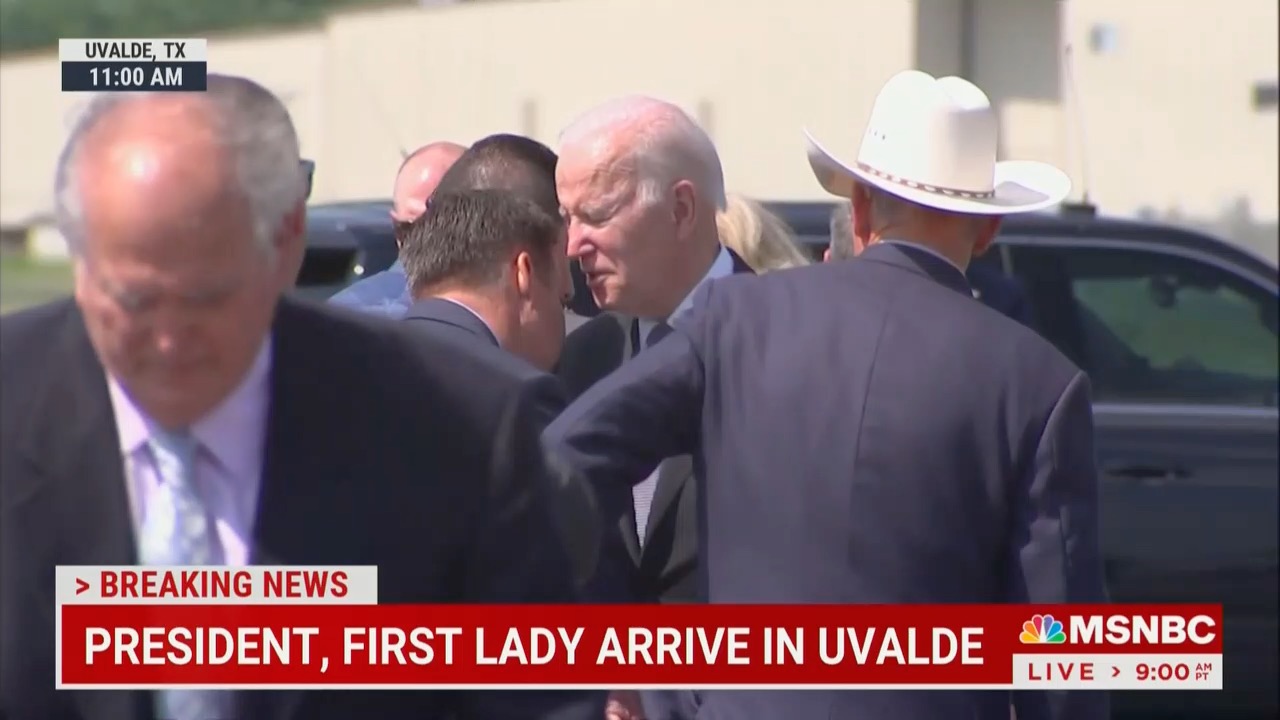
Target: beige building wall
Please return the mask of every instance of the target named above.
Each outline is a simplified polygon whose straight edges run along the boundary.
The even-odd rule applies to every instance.
[[[1087,156],[1091,193],[1107,212],[1129,214],[1148,206],[1213,217],[1235,198],[1247,198],[1257,218],[1277,218],[1276,110],[1257,112],[1249,105],[1252,82],[1275,78],[1277,9],[1274,0],[1233,0],[1225,6],[1196,0],[1069,0],[888,0],[840,3],[821,0],[541,0],[534,2],[489,2],[428,9],[404,8],[333,16],[323,27],[284,34],[210,38],[210,69],[251,75],[282,95],[295,115],[306,154],[318,161],[314,199],[318,201],[386,196],[402,150],[437,138],[468,142],[494,131],[515,131],[553,143],[558,130],[586,106],[614,95],[636,91],[660,95],[682,104],[705,124],[720,147],[732,189],[778,200],[822,197],[803,159],[801,128],[807,126],[837,151],[852,155],[876,88],[896,70],[918,66],[936,73],[966,73],[990,92],[1003,118],[1003,154],[1059,162],[1080,181]],[[21,223],[50,212],[52,168],[73,108],[83,97],[61,95],[56,57],[50,55],[0,62],[0,225]],[[1079,103],[1074,104],[1061,59],[1064,33],[1074,42]],[[1115,39],[1114,49],[1095,52],[1089,42],[1101,24]]]
[[[1134,213],[1147,206],[1162,212],[1175,209],[1190,217],[1216,217],[1240,198],[1247,200],[1255,217],[1276,221],[1279,189],[1277,177],[1278,119],[1276,108],[1257,110],[1252,106],[1252,87],[1256,81],[1276,81],[1280,7],[1275,0],[1223,0],[1216,2],[1189,0],[1072,0],[1071,39],[1076,49],[1077,80],[1093,194],[1107,206]],[[1104,47],[1092,48],[1093,35]]]

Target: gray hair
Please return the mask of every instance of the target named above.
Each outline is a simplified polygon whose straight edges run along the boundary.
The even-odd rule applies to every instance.
[[[279,99],[264,87],[244,77],[210,74],[207,80],[207,91],[197,96],[210,104],[221,144],[233,156],[239,188],[248,200],[253,217],[254,239],[267,254],[274,252],[274,238],[283,221],[304,199],[307,191],[305,174],[302,170],[298,137],[287,109]],[[55,211],[58,229],[66,239],[72,254],[80,254],[84,240],[82,199],[76,178],[81,152],[87,135],[115,110],[132,102],[173,93],[101,93],[92,99],[73,127],[58,160],[55,177]]]
[[[956,213],[948,213],[915,203],[893,194],[881,188],[868,185],[866,189],[870,202],[870,211],[875,223],[879,226],[909,222],[916,218],[944,216],[957,217]],[[982,228],[982,216],[963,216],[963,231],[973,236],[972,240],[976,241]]]
[[[830,235],[829,246],[830,256],[832,260],[853,258],[853,243],[851,223],[852,204],[849,200],[835,204],[830,216]]]
[[[569,144],[601,141],[605,133],[625,128],[631,132],[632,141],[626,158],[637,170],[641,202],[654,203],[670,184],[682,179],[692,180],[717,210],[724,210],[727,206],[723,168],[714,143],[704,129],[683,110],[673,104],[646,96],[633,95],[614,99],[589,110],[570,123],[562,132],[559,139],[562,148]],[[691,166],[694,177],[685,177],[684,169]]]

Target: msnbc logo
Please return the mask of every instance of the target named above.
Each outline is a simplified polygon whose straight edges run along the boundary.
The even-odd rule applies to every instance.
[[[1021,633],[1019,637],[1021,644],[1039,644],[1044,643],[1057,644],[1065,642],[1065,636],[1062,623],[1049,614],[1042,615],[1036,614],[1030,620],[1023,623]]]

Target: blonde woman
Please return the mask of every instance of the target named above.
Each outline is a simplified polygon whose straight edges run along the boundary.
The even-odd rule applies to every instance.
[[[716,216],[721,243],[736,253],[757,273],[802,266],[810,264],[810,260],[799,247],[787,225],[779,218],[762,207],[758,202],[742,196],[731,194],[727,199],[727,208]]]

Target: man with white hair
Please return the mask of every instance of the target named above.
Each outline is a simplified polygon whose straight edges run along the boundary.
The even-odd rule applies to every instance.
[[[604,694],[266,692],[240,693],[196,689],[75,693],[55,691],[54,567],[58,565],[377,565],[379,601],[407,603],[572,602],[578,599],[560,508],[570,489],[553,483],[538,447],[537,398],[554,390],[554,380],[518,379],[464,349],[395,324],[286,298],[302,260],[305,186],[294,127],[281,101],[248,79],[210,74],[207,92],[96,96],[73,130],[57,166],[57,211],[74,258],[74,297],[5,317],[0,322],[0,698],[3,718],[165,718],[169,720],[414,718],[600,719]]]
[[[566,339],[558,370],[572,398],[669,332],[669,323],[689,310],[695,290],[712,279],[752,271],[737,255],[720,244],[715,214],[726,205],[723,172],[716,147],[703,129],[681,109],[668,102],[641,96],[626,96],[591,109],[572,122],[560,136],[557,189],[568,231],[568,253],[579,262],[594,301],[605,312],[578,328]],[[630,588],[628,601],[692,602],[698,600],[696,508],[692,459],[688,454],[674,454],[633,490],[614,484],[598,490],[606,521],[605,557],[614,560],[601,571],[621,573],[604,585]],[[648,720],[692,716],[688,694],[645,693],[645,709]]]
[[[543,436],[550,452],[598,485],[639,483],[664,456],[695,452],[704,470],[700,528],[708,600],[713,603],[1095,603],[1107,600],[1098,535],[1098,482],[1094,460],[1089,380],[1040,335],[973,299],[963,268],[995,238],[1001,216],[1053,206],[1066,196],[1071,183],[1059,169],[1035,162],[997,162],[997,119],[983,91],[965,80],[909,71],[891,78],[877,98],[856,160],[845,164],[812,142],[809,157],[822,187],[853,202],[853,232],[867,248],[854,261],[822,264],[753,279],[726,278],[707,284],[668,338],[593,387],[561,414]],[[1106,694],[1083,692],[798,692],[702,691],[698,718],[900,720],[904,718],[1008,719],[1012,705],[1019,720],[1092,720],[1109,715]]]

